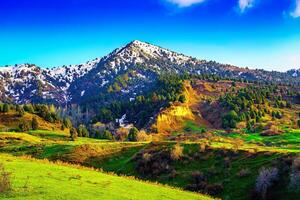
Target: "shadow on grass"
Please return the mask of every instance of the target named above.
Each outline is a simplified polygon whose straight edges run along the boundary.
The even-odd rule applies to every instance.
[[[42,138],[54,140],[69,140],[69,137],[66,135],[55,132],[49,131],[31,131],[28,133],[34,136],[37,136]]]
[[[43,147],[43,151],[38,155],[38,158],[44,159],[45,158],[51,160],[55,160],[63,158],[61,157],[71,152],[74,148],[74,146],[72,145],[66,145],[56,144],[54,145],[48,145]]]

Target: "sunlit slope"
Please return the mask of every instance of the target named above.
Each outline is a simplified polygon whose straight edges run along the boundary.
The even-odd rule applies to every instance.
[[[9,193],[0,195],[0,199],[35,199],[47,199],[51,200],[58,199],[70,199],[74,200],[85,199],[152,199],[201,199],[205,200],[210,198],[205,196],[166,187],[159,185],[151,184],[131,179],[109,175],[99,172],[86,169],[76,168],[72,166],[65,166],[44,162],[19,158],[1,154],[0,156],[1,162],[4,162],[5,168],[12,173],[11,177],[13,186],[13,190]]]

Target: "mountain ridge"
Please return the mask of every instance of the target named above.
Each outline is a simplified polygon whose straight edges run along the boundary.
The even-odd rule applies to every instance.
[[[33,64],[24,64],[0,68],[0,101],[8,101],[16,103],[38,103],[42,102],[60,104],[62,105],[74,103],[81,103],[91,96],[110,96],[114,98],[131,99],[150,90],[160,74],[167,73],[182,74],[186,73],[191,74],[213,74],[225,78],[245,79],[251,81],[264,81],[289,84],[300,84],[300,75],[299,70],[290,70],[284,73],[281,72],[242,68],[227,64],[221,64],[214,61],[208,61],[195,58],[164,48],[144,42],[135,40],[120,48],[116,49],[106,56],[89,61],[83,64],[65,66],[48,69],[41,68]],[[126,83],[120,79],[126,78]]]

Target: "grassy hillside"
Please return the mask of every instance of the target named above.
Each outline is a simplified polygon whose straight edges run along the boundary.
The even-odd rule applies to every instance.
[[[0,157],[7,171],[11,172],[12,185],[13,189],[9,192],[0,195],[0,199],[47,199],[51,200],[58,199],[125,199],[200,199],[207,200],[212,198],[203,195],[191,193],[169,188],[163,186],[137,181],[132,179],[114,176],[91,170],[90,169],[78,168],[71,166],[67,166],[41,161],[29,160],[1,154]]]
[[[5,113],[0,112],[0,131],[18,130],[21,123],[26,122],[31,123],[32,119],[35,118],[37,119],[39,125],[39,129],[46,130],[52,130],[59,131],[61,127],[61,124],[57,122],[55,123],[51,123],[42,118],[36,114],[25,112],[23,116],[19,116],[17,111],[11,110],[9,112]]]
[[[267,137],[256,134],[251,135],[247,134],[243,135],[234,133],[230,134],[216,131],[215,135],[206,135],[210,139],[203,138],[196,141],[183,141],[179,143],[182,149],[179,159],[172,159],[170,155],[174,148],[176,142],[172,141],[162,141],[153,143],[133,142],[115,142],[86,138],[79,138],[75,141],[70,141],[66,134],[47,131],[31,131],[30,134],[22,133],[0,133],[0,151],[4,153],[9,153],[18,156],[25,156],[29,155],[39,159],[59,160],[70,163],[74,163],[84,166],[92,167],[119,174],[138,177],[142,179],[161,183],[203,193],[209,193],[214,196],[224,199],[238,199],[245,200],[251,198],[259,172],[264,168],[268,168],[275,167],[280,171],[279,184],[274,185],[270,194],[273,199],[295,199],[300,193],[291,191],[288,187],[290,180],[291,166],[294,159],[296,159],[300,152],[300,145],[297,139],[299,135],[299,131],[295,130],[291,130],[281,135]],[[200,128],[193,124],[187,122],[186,126],[191,130],[189,134],[200,134]],[[199,175],[206,180],[204,184],[200,187],[194,183]]]
[[[120,175],[133,176],[147,181],[156,182],[225,199],[246,200],[251,199],[278,200],[282,199],[295,200],[300,196],[299,186],[300,174],[300,128],[300,110],[298,89],[292,86],[266,84],[213,79],[209,80],[189,79],[191,80],[172,79],[164,81],[166,87],[161,87],[157,92],[144,97],[140,96],[136,102],[124,103],[117,103],[101,109],[100,113],[91,123],[75,127],[81,134],[71,139],[69,129],[60,132],[61,127],[72,127],[67,125],[66,120],[55,119],[55,111],[42,116],[40,111],[27,113],[18,117],[18,113],[11,110],[0,115],[0,124],[6,128],[7,132],[0,132],[0,153],[4,153],[22,157],[32,157],[36,159],[62,162],[66,165],[73,164],[83,167],[91,167]],[[96,193],[86,185],[84,175],[87,171],[67,175],[69,171],[73,173],[74,168],[67,166],[63,166],[68,168],[60,180],[67,184],[66,179],[70,182],[75,182],[75,188],[82,184],[82,191],[91,190],[91,195],[83,198],[94,198]],[[18,133],[12,131],[23,121],[31,121],[34,116],[38,119],[39,130],[28,129]],[[112,192],[111,198],[148,197],[140,193],[124,196],[122,192],[125,186],[119,186],[122,194],[116,194],[116,189],[105,191],[99,190],[104,199]],[[45,169],[48,179],[55,172],[48,172],[53,166],[58,174],[60,166],[34,160],[35,168]],[[122,116],[122,122],[135,124],[139,128],[147,128],[139,131],[135,128],[120,128],[114,121]],[[10,162],[4,161],[10,170],[10,164],[30,161],[13,157]],[[173,198],[173,194],[160,197],[154,192],[150,198]],[[94,138],[83,137],[89,134],[83,134],[83,127],[90,132],[89,136]],[[44,182],[41,182],[40,187],[35,191],[43,192]],[[108,185],[114,187],[112,183],[105,184],[101,182],[97,188]],[[30,176],[31,172],[25,166],[25,174]],[[21,169],[21,164],[12,169],[17,171]],[[64,198],[65,193],[60,193],[58,197]],[[149,141],[147,142],[127,142],[129,141]],[[54,188],[48,191],[53,192],[58,189]],[[91,178],[91,182],[99,182]],[[40,119],[36,114],[44,117]],[[16,182],[23,178],[16,178]],[[174,199],[182,199],[178,196]],[[99,140],[105,138],[109,140]]]

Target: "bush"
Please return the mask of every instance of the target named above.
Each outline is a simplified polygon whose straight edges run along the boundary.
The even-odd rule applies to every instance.
[[[76,141],[74,140],[76,139],[78,135],[77,131],[73,126],[70,130],[70,137],[72,141]]]
[[[123,127],[122,127],[118,129],[115,134],[115,139],[119,141],[125,141],[128,136],[129,132],[129,130]]]
[[[279,129],[279,127],[275,125],[271,125],[269,128],[261,133],[262,136],[270,136],[279,135],[283,133],[283,131]]]
[[[137,137],[138,133],[139,132],[137,128],[134,127],[130,129],[128,136],[128,140],[131,141],[137,141]]]
[[[241,169],[237,174],[239,178],[240,176],[240,178],[249,176],[251,174],[249,170],[250,169],[245,168],[247,169]]]
[[[268,189],[273,185],[276,180],[277,182],[278,176],[278,169],[276,168],[264,168],[260,170],[259,174],[258,178],[257,176],[256,184],[255,188],[257,193],[260,194],[262,199],[266,199]]]
[[[101,139],[113,140],[114,138],[112,134],[109,130],[104,130],[100,137],[101,137]]]
[[[161,150],[163,151],[139,152],[135,157],[134,159],[136,163],[136,171],[141,175],[147,177],[156,177],[159,175],[163,174],[167,174],[173,171],[173,169],[171,165],[170,166],[171,162],[170,153],[167,151]]]
[[[178,101],[182,103],[185,103],[186,102],[186,98],[185,95],[180,95]]]
[[[223,128],[236,128],[237,123],[238,121],[238,117],[237,113],[233,110],[231,111],[222,117],[222,124]]]
[[[79,138],[80,137],[89,137],[89,133],[87,129],[84,125],[81,124],[81,126],[80,124],[77,130]]]
[[[34,109],[32,105],[33,104],[25,104],[23,107],[26,112],[30,113],[34,113]]]
[[[37,119],[35,116],[32,120],[32,128],[33,130],[37,130],[39,128],[39,124]]]
[[[181,144],[177,143],[173,148],[171,152],[171,158],[174,160],[179,160],[183,155],[183,147],[179,145]]]
[[[10,109],[8,104],[4,104],[2,110],[3,113],[7,113],[9,110]]]
[[[24,121],[23,122],[19,124],[20,131],[25,132],[29,131],[31,126],[30,125],[28,122]]]
[[[72,123],[70,119],[68,118],[64,118],[63,123],[64,127],[67,128],[71,128],[72,127]]]
[[[6,172],[4,168],[3,164],[0,164],[0,193],[1,193],[11,190],[10,174],[11,173]]]
[[[149,135],[143,130],[139,132],[137,136],[137,141],[151,141],[152,139],[151,135]]]
[[[25,112],[23,108],[23,106],[17,105],[16,108],[17,113],[18,111],[18,116],[22,117],[23,115],[24,117]]]

